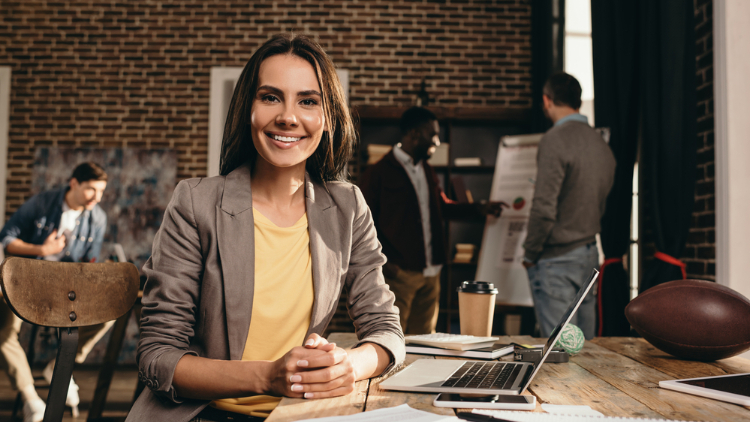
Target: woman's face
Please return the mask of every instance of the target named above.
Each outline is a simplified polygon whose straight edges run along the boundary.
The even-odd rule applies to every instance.
[[[315,70],[307,61],[297,56],[284,54],[270,57],[264,60],[259,69],[258,88],[252,104],[250,124],[254,146],[258,152],[259,158],[276,167],[290,167],[304,163],[315,151],[321,139],[326,124],[322,104],[322,97]]]

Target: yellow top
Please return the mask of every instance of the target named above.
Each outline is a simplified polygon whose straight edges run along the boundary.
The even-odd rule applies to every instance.
[[[308,225],[306,214],[292,226],[284,228],[277,226],[255,209],[254,214],[255,249],[255,283],[251,322],[242,359],[246,361],[277,360],[294,347],[302,345],[310,324],[314,295]],[[218,409],[265,418],[278,404],[281,399],[277,397],[259,395],[242,398],[214,400],[211,405]]]

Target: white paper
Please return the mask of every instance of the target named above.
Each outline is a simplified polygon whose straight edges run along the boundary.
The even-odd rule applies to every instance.
[[[537,170],[536,161],[537,145],[509,146],[501,145],[497,159],[490,198],[493,201],[504,201],[511,207],[503,210],[503,217],[529,216],[534,189]]]
[[[602,413],[597,411],[586,405],[557,405],[546,403],[541,405],[541,408],[545,411],[552,414],[567,415],[601,416],[605,416]]]
[[[500,218],[498,222],[500,226],[501,240],[500,248],[496,263],[498,269],[507,269],[522,266],[523,257],[525,252],[523,246],[527,231],[528,218]]]
[[[537,168],[536,164],[537,146],[542,134],[503,137],[497,156],[490,197],[490,201],[503,201],[511,207],[504,209],[500,218],[488,217],[486,223],[479,255],[475,279],[494,283],[499,292],[495,299],[499,303],[526,306],[533,306],[527,273],[522,264],[524,254],[523,243],[526,236],[534,190]]]
[[[482,410],[478,409],[473,409],[472,413],[486,415],[508,421],[517,422],[600,422],[613,421],[624,422],[628,421],[639,422],[665,422],[664,419],[641,418],[619,417],[602,416],[598,411],[596,415],[591,414],[580,414],[576,415],[570,414],[555,414],[525,411]],[[582,406],[569,406],[572,407],[584,407]]]
[[[456,416],[448,416],[435,414],[414,409],[405,404],[399,406],[354,414],[350,415],[320,418],[314,419],[308,419],[302,422],[308,421],[321,422],[398,422],[402,421],[417,422],[438,422],[460,421]]]
[[[482,245],[480,250],[475,280],[492,282],[498,290],[496,298],[497,303],[509,304],[525,306],[533,306],[527,273],[522,264],[524,251],[522,246],[526,235],[527,217],[504,218],[496,218],[489,216],[484,231]],[[514,231],[508,237],[512,221],[522,222],[524,228],[523,232]],[[514,225],[514,229],[519,227]]]

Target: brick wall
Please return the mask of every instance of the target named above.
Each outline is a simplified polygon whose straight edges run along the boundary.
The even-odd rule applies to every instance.
[[[693,0],[695,15],[696,59],[696,96],[697,106],[696,146],[697,154],[695,198],[691,224],[686,244],[680,259],[687,264],[687,278],[715,280],[715,205],[714,148],[713,57],[713,31],[712,18],[713,0]],[[652,230],[653,225],[646,201],[648,186],[641,186],[641,197],[644,201],[641,211],[642,233],[641,253],[644,269],[653,259],[653,255],[656,251]]]
[[[272,34],[291,31],[315,35],[340,67],[350,69],[352,105],[357,106],[403,106],[413,104],[423,78],[437,106],[487,108],[527,108],[531,106],[530,43],[530,0],[359,1],[355,0],[213,1],[3,1],[0,10],[0,65],[12,66],[10,133],[6,219],[28,198],[34,153],[37,146],[171,148],[178,150],[178,179],[206,175],[210,67],[215,66],[243,66],[254,50]]]
[[[714,142],[713,41],[713,27],[712,22],[713,0],[695,0],[696,52],[697,125],[697,166],[695,202],[691,227],[682,260],[687,263],[688,278],[715,279],[715,174]]]

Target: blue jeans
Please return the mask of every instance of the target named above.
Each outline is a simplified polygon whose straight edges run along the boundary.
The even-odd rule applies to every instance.
[[[528,273],[536,317],[540,327],[541,336],[548,337],[560,321],[582,286],[588,280],[592,270],[600,265],[596,243],[592,242],[559,256],[540,260],[533,266],[528,269]],[[583,301],[576,313],[572,316],[571,323],[581,328],[586,339],[594,338],[596,323],[596,296],[597,286],[595,285]]]

